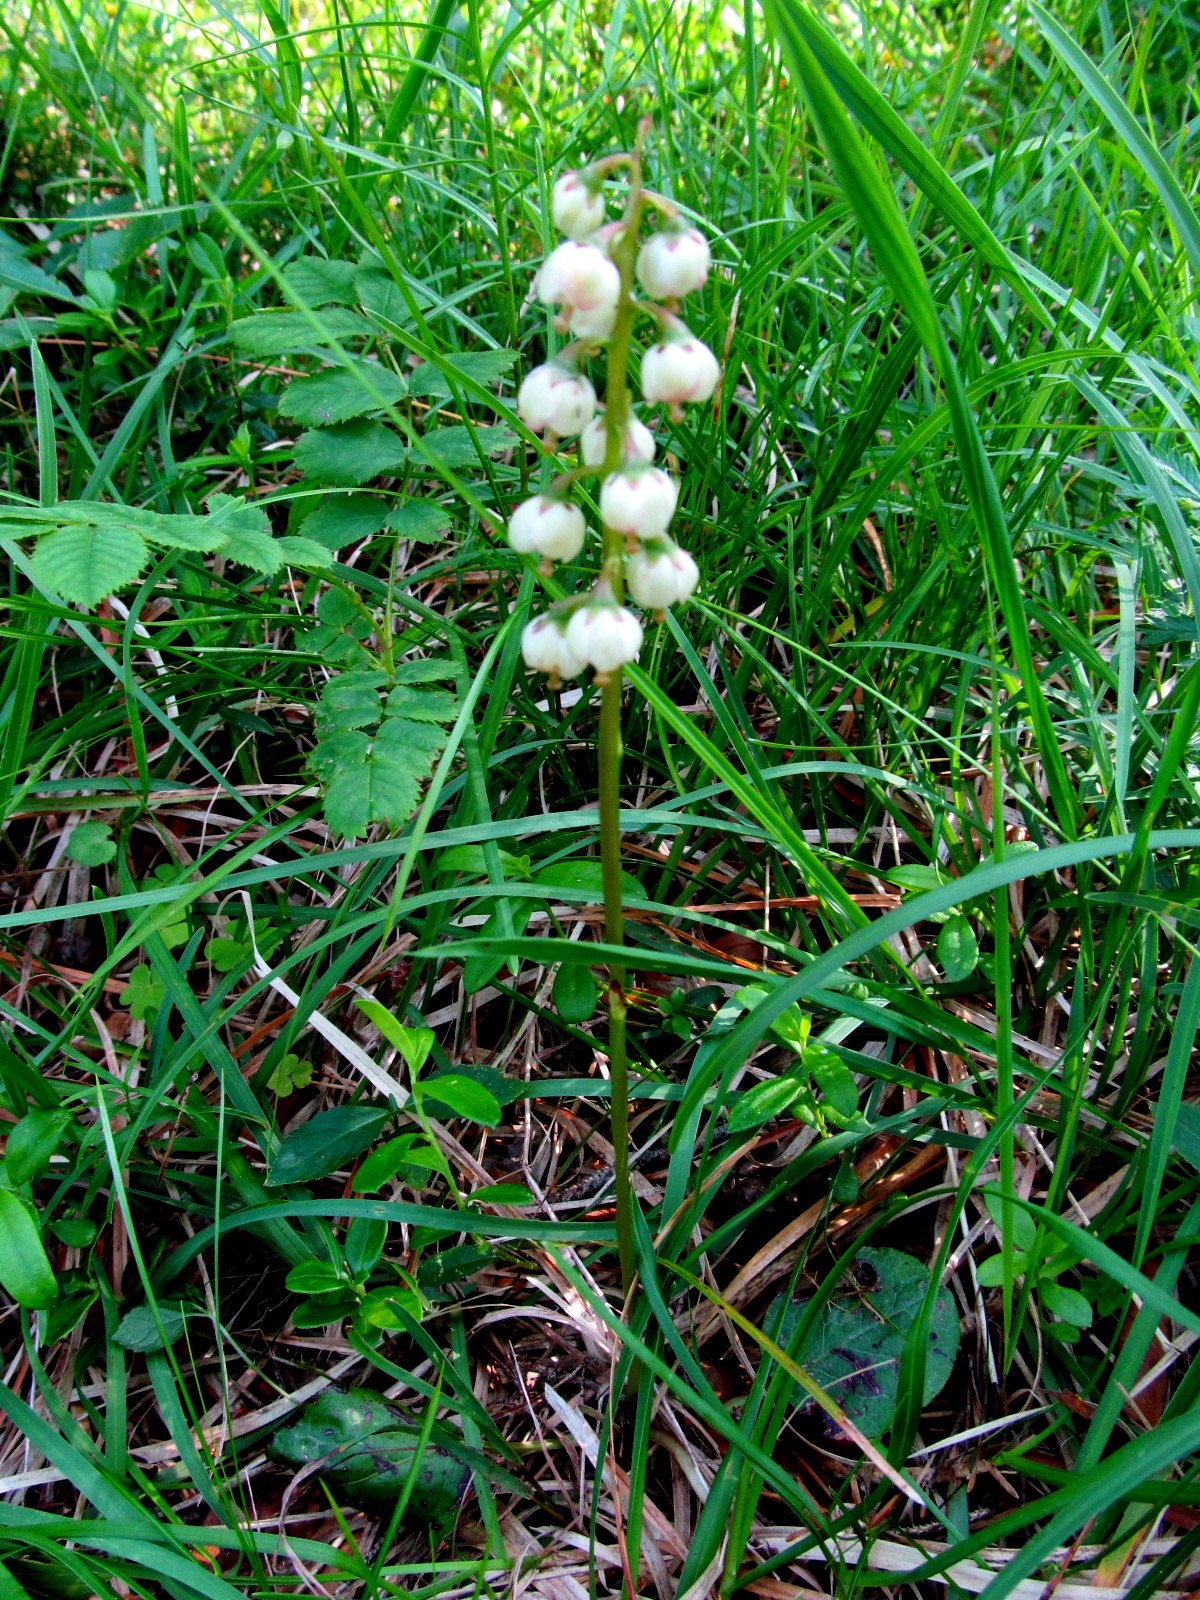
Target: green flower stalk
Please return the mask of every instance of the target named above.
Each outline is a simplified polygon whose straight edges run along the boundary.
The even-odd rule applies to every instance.
[[[654,344],[641,358],[642,399],[663,404],[677,418],[684,403],[709,399],[720,377],[717,360],[676,315],[681,296],[703,287],[710,266],[709,246],[697,229],[682,227],[672,204],[642,188],[641,156],[646,122],[631,153],[610,156],[579,172],[560,175],[551,194],[554,223],[567,237],[547,258],[536,278],[537,299],[558,309],[554,325],[574,338],[554,359],[534,369],[521,385],[516,406],[523,421],[554,450],[559,440],[580,436],[579,464],[562,475],[548,492],[514,508],[508,526],[509,542],[518,553],[541,556],[546,572],[553,561],[574,561],[585,548],[585,523],[568,496],[575,482],[586,476],[600,477],[600,568],[590,592],[572,596],[529,622],[521,638],[525,664],[556,682],[591,667],[601,692],[598,747],[600,844],[605,902],[605,940],[614,949],[624,945],[619,816],[623,667],[636,659],[643,640],[643,624],[624,604],[627,580],[634,601],[657,614],[693,593],[699,576],[696,564],[666,534],[678,501],[678,485],[668,472],[652,465],[656,452],[652,431],[635,416],[629,375],[635,327],[643,316],[652,322]],[[630,1165],[625,966],[618,957],[609,966],[606,994],[618,1253],[626,1298],[636,1278]],[[617,222],[606,222],[605,181],[622,170],[627,181],[623,214]],[[581,365],[603,349],[606,353],[603,417],[595,416],[595,392]],[[643,241],[639,236],[649,211],[655,211],[660,225]],[[638,300],[635,280],[651,298]]]

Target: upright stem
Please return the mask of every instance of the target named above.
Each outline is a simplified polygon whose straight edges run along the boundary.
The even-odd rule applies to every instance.
[[[631,334],[634,317],[633,278],[637,235],[643,203],[640,159],[645,128],[641,128],[631,162],[629,190],[621,231],[612,248],[612,258],[620,270],[621,284],[618,312],[608,351],[605,398],[606,450],[603,471],[605,477],[620,470],[631,399],[627,381]],[[633,1221],[633,1199],[629,1170],[629,1106],[624,965],[614,960],[608,971],[609,1061],[617,1239],[623,1289],[627,1297],[636,1276]],[[612,946],[623,945],[623,922],[619,809],[622,746],[622,674],[619,668],[609,674],[602,688],[598,749],[600,842],[605,906],[605,939]],[[605,525],[602,530],[602,574],[618,604],[623,598],[624,536]]]

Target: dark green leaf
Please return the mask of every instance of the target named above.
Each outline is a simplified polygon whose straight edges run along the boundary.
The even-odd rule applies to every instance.
[[[748,1090],[737,1094],[728,1113],[727,1130],[732,1134],[754,1129],[787,1112],[805,1092],[804,1083],[791,1074],[764,1082],[758,1083]]]
[[[406,500],[386,516],[386,527],[403,539],[416,542],[433,542],[449,528],[451,520],[448,512],[439,505],[426,501]]]
[[[178,1302],[158,1302],[158,1322],[149,1304],[140,1305],[123,1315],[113,1336],[116,1343],[128,1350],[141,1353],[156,1351],[164,1348],[163,1334],[167,1345],[174,1344],[183,1334],[185,1327],[185,1308]]]
[[[288,264],[284,269],[284,277],[288,286],[298,299],[313,307],[334,303],[344,306],[355,305],[355,277],[357,269],[355,263],[330,260],[315,256],[305,256]]]
[[[942,926],[937,943],[937,959],[948,982],[960,982],[968,978],[978,965],[979,949],[976,937],[968,919],[962,915],[954,915]]]
[[[228,335],[236,347],[247,355],[275,362],[293,353],[372,335],[374,330],[369,322],[350,310],[334,307],[318,312],[319,330],[301,312],[281,311],[260,312],[231,324]]]
[[[304,536],[332,551],[379,533],[385,522],[386,502],[369,495],[351,494],[326,496],[320,506],[301,521]]]
[[[332,485],[359,485],[383,475],[401,472],[407,459],[407,449],[398,435],[379,421],[361,419],[333,427],[313,429],[303,433],[296,443],[294,455],[295,466],[311,480]]]
[[[554,980],[552,991],[552,1002],[558,1014],[565,1022],[578,1024],[587,1021],[595,1012],[599,994],[598,988],[589,969],[581,964],[570,963],[560,966]]]
[[[435,1107],[445,1107],[455,1116],[491,1127],[500,1123],[501,1105],[488,1090],[472,1079],[457,1073],[441,1073],[420,1085],[419,1089],[426,1103],[433,1102]]]
[[[0,1285],[18,1305],[31,1309],[48,1308],[58,1297],[57,1281],[43,1247],[32,1209],[11,1190],[0,1189]]]
[[[421,1173],[435,1170],[438,1165],[436,1154],[422,1135],[411,1133],[402,1135],[386,1142],[366,1157],[356,1172],[353,1182],[354,1191],[361,1193],[374,1193],[394,1177],[412,1168]]]
[[[516,352],[509,349],[499,349],[448,353],[439,358],[442,365],[449,370],[452,379],[466,378],[483,387],[488,387],[500,381],[512,366],[516,358]],[[433,361],[426,361],[417,367],[410,377],[409,386],[413,395],[441,401],[451,399],[451,384],[444,372]]]
[[[289,384],[279,402],[279,413],[305,427],[324,426],[345,422],[394,405],[405,396],[407,387],[403,379],[389,369],[373,362],[355,362],[349,367],[335,367]]]
[[[8,1179],[14,1186],[37,1182],[47,1170],[51,1159],[73,1119],[68,1112],[36,1109],[29,1112],[10,1128],[7,1139],[4,1166]]]
[[[319,1113],[288,1135],[271,1161],[265,1182],[270,1186],[303,1183],[327,1176],[347,1164],[377,1140],[390,1116],[390,1111],[368,1106],[352,1105],[337,1107]]]

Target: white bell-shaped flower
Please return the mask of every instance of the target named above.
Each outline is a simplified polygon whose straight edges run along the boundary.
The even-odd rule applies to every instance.
[[[625,470],[607,477],[601,488],[600,509],[604,524],[616,531],[643,540],[660,537],[665,533],[676,508],[679,490],[674,479],[662,468],[643,466]]]
[[[579,676],[585,664],[572,649],[567,638],[566,625],[551,615],[545,614],[534,619],[524,627],[521,638],[521,650],[524,661],[531,670],[546,673],[553,679],[569,679]]]
[[[647,610],[660,611],[689,597],[695,590],[700,575],[697,566],[691,555],[671,541],[663,540],[638,550],[629,558],[626,569],[626,582],[629,593],[635,602]]]
[[[551,213],[555,227],[570,240],[583,239],[601,226],[605,219],[605,203],[602,193],[591,188],[580,172],[567,172],[558,178],[553,187],[551,197]]]
[[[643,640],[643,628],[634,613],[610,600],[590,601],[574,612],[567,628],[567,641],[570,651],[602,677],[636,659]]]
[[[636,264],[636,274],[647,294],[656,301],[675,300],[702,288],[708,276],[711,260],[708,242],[695,228],[677,229],[658,229],[641,247]]]
[[[653,434],[639,419],[630,415],[625,428],[622,452],[622,464],[652,463],[656,450]],[[607,436],[604,415],[598,415],[583,430],[580,437],[580,454],[585,465],[596,467],[603,465],[607,450]]]
[[[517,413],[531,430],[538,433],[549,431],[561,437],[569,437],[579,432],[592,418],[595,412],[596,400],[594,389],[586,377],[572,372],[554,361],[535,367],[522,382],[517,397]]]
[[[617,301],[589,311],[572,309],[568,315],[567,329],[574,338],[581,340],[605,340],[611,337],[615,326],[618,308]]]
[[[519,505],[514,511],[508,523],[508,539],[511,547],[521,555],[534,552],[554,561],[564,562],[574,560],[583,547],[586,528],[584,516],[578,507],[567,501],[546,496],[538,496]]]
[[[617,267],[596,245],[576,240],[569,240],[556,248],[547,258],[539,272],[536,287],[538,299],[545,305],[559,304],[581,311],[594,311],[617,302],[620,290],[620,275]]]
[[[719,378],[719,367],[713,352],[701,341],[688,333],[687,337],[671,339],[655,345],[644,353],[641,366],[642,393],[647,401],[660,401],[675,405],[687,402],[701,402],[712,396]]]

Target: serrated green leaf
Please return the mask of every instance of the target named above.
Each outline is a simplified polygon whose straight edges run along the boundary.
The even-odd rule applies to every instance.
[[[215,528],[223,534],[222,554],[239,564],[269,575],[277,571],[283,563],[283,556],[278,542],[271,533],[268,516],[261,507],[246,503],[242,498],[213,493],[206,503]]]
[[[355,279],[357,268],[353,262],[336,261],[314,256],[305,256],[288,264],[284,269],[283,276],[288,286],[298,299],[315,308],[332,303],[348,307],[355,303]]]
[[[450,515],[442,506],[427,501],[405,500],[387,515],[385,524],[388,529],[404,539],[414,542],[434,542],[452,525]]]
[[[500,381],[512,366],[516,358],[516,352],[509,348],[448,353],[439,358],[451,371],[451,376],[470,379],[476,384],[487,387]],[[415,396],[441,401],[451,399],[451,386],[445,373],[433,361],[424,361],[411,375],[409,381],[410,392]]]
[[[384,715],[379,692],[387,680],[385,674],[379,671],[346,672],[328,681],[323,688],[316,715],[317,726],[323,738],[331,734],[374,726]]]
[[[369,322],[354,312],[340,307],[332,307],[317,313],[322,328],[318,332],[301,312],[265,311],[233,322],[229,329],[229,338],[238,349],[249,356],[277,361],[289,354],[371,335],[376,331]]]
[[[100,866],[112,860],[116,855],[117,847],[111,836],[111,825],[98,821],[89,821],[78,824],[71,833],[66,849],[67,858],[89,867]]]
[[[394,682],[399,685],[408,685],[440,681],[455,677],[455,666],[448,656],[442,655],[425,658],[414,658],[400,662],[395,668]]]
[[[336,367],[289,383],[278,404],[280,414],[306,427],[331,425],[348,421],[395,404],[406,396],[408,387],[403,378],[376,362],[356,362],[350,367]]]
[[[381,422],[362,419],[328,428],[308,430],[296,441],[294,453],[295,466],[307,477],[318,482],[336,485],[360,485],[385,474],[395,474],[404,467],[408,456],[406,446],[396,433]]]
[[[323,545],[305,536],[283,535],[273,541],[284,563],[305,570],[329,571],[333,564],[331,552]]]
[[[139,577],[148,557],[145,541],[132,526],[119,527],[109,526],[72,526],[44,536],[38,541],[31,562],[35,580],[49,590],[55,591],[67,601],[90,608]]]
[[[386,524],[386,503],[370,495],[349,494],[329,496],[299,524],[303,536],[332,551],[374,535]]]
[[[482,464],[485,459],[516,444],[516,435],[505,425],[478,426],[472,432],[463,423],[428,430],[423,436],[424,450],[446,469],[454,470]],[[413,468],[418,473],[429,466],[427,456],[413,454]]]
[[[421,787],[445,741],[445,734],[433,725],[389,717],[384,721],[372,744],[361,734],[339,734],[328,745],[337,744],[337,752],[328,756],[323,742],[309,759],[316,771],[320,760],[326,774],[325,814],[328,825],[339,837],[354,838],[363,833],[371,823],[382,823],[394,828],[402,825],[417,807]],[[362,741],[355,749],[338,741]]]
[[[458,712],[458,697],[450,691],[420,690],[407,685],[398,685],[388,696],[387,708],[389,716],[405,717],[417,722],[442,723],[453,722]]]

